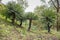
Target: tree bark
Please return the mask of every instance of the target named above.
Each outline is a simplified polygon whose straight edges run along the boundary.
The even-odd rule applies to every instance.
[[[51,0],[52,3],[55,8],[57,9],[57,8],[53,0]]]
[[[59,0],[55,0],[57,1],[57,7],[52,0],[51,0],[54,6],[57,10],[57,28],[56,26],[58,32],[59,31],[59,27],[58,24],[59,24],[58,20],[59,18],[58,17],[59,7],[60,9],[59,4]]]
[[[22,25],[22,18],[20,21],[20,28]]]
[[[51,28],[49,23],[49,21],[47,25],[48,27],[48,33],[50,33],[50,28]]]
[[[59,9],[57,9],[57,31],[59,31],[59,24],[58,26],[59,22],[58,23],[59,19],[58,17],[60,17],[58,15]]]
[[[59,17],[58,19],[59,15],[58,17],[59,9],[59,0],[55,0],[57,1],[57,31],[59,31],[59,24],[58,26],[59,22]]]
[[[30,18],[29,23],[28,31],[30,31],[31,27],[32,19],[31,20]]]
[[[12,24],[14,24],[15,20],[15,13],[13,12],[12,17],[11,21],[12,19]]]

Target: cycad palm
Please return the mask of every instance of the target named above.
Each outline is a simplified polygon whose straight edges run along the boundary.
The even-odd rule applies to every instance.
[[[45,9],[42,13],[42,21],[46,26],[47,24],[48,32],[50,32],[50,29],[53,24],[55,21],[56,15],[54,11],[50,9]]]
[[[29,12],[27,14],[27,19],[29,20],[29,24],[28,31],[30,31],[32,20],[37,20],[38,19],[37,15],[33,14],[35,13]]]

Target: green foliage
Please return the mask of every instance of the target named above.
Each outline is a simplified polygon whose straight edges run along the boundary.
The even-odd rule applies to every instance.
[[[27,19],[37,20],[38,18],[38,16],[31,12],[28,12],[26,15]]]
[[[16,2],[9,2],[6,4],[8,10],[6,12],[7,18],[8,16],[10,17],[13,16],[13,13],[15,13],[15,16],[16,16],[16,20],[20,20],[22,17],[24,12],[23,6],[20,6],[19,4],[16,3]],[[14,12],[12,13],[12,12]]]
[[[41,20],[43,21],[41,21],[44,25],[46,29],[47,27],[48,22],[49,24],[49,26],[53,26],[54,22],[55,24],[56,19],[56,15],[55,11],[54,11],[51,9],[46,9],[41,13],[42,17]]]
[[[6,16],[5,15],[6,11],[7,11],[6,7],[2,4],[0,4],[0,15]]]
[[[23,40],[24,39],[25,40],[25,38],[28,40],[30,39],[27,39],[28,38],[32,37],[33,40],[35,38],[36,40],[38,40],[38,35],[39,35],[39,38],[41,36],[43,37],[43,36],[48,38],[47,34],[50,36],[50,35],[52,35],[51,37],[53,38],[52,36],[54,35],[56,35],[57,37],[60,38],[60,35],[59,34],[60,32],[55,32],[55,31],[53,31],[53,28],[52,28],[51,34],[49,34],[47,33],[47,30],[43,30],[43,31],[41,30],[42,28],[39,28],[40,26],[44,28],[47,28],[47,25],[49,23],[49,26],[52,25],[56,22],[56,12],[55,12],[56,10],[54,10],[54,8],[51,7],[47,7],[46,5],[42,5],[39,7],[39,6],[35,9],[34,13],[33,12],[27,12],[26,14],[24,11],[26,10],[23,9],[27,6],[27,3],[25,3],[25,0],[17,0],[18,2],[17,3],[16,2],[9,2],[5,5],[2,4],[0,5],[0,14],[3,15],[4,17],[1,16],[1,18],[0,18],[0,37],[3,37],[3,38],[6,37],[6,38],[10,38],[11,37],[12,40],[20,40],[20,37],[21,37],[21,40]],[[24,27],[24,28],[19,28],[19,27],[16,27],[17,25],[13,25],[7,22],[6,22],[7,20],[4,19],[4,17],[6,17],[9,18],[9,20],[11,19],[14,13],[15,14],[15,16],[16,17],[15,20],[17,21],[17,24],[21,23],[21,20],[22,20],[22,22],[25,21],[23,24],[23,26],[22,27]],[[28,26],[28,21],[30,21],[30,24],[29,25],[31,27],[31,23],[34,23],[34,22],[36,23],[35,26],[34,25],[32,25],[32,29],[31,29],[31,32],[27,32],[26,28],[27,29]],[[46,2],[46,0],[40,0],[44,2]],[[22,1],[22,3],[20,3]],[[1,18],[3,19],[1,20]],[[6,21],[4,22],[4,20]],[[27,20],[26,22],[25,20]],[[42,23],[39,23],[42,22]],[[42,38],[44,40],[45,38],[44,39]],[[1,9],[3,9],[1,10]],[[37,19],[39,19],[37,20]],[[34,21],[34,20],[36,20]],[[9,21],[9,22],[11,22]],[[24,38],[24,37],[26,37]],[[39,17],[39,18],[38,18]],[[41,18],[41,19],[40,19]],[[33,21],[32,21],[33,20]],[[19,22],[20,21],[20,22]],[[42,23],[43,23],[43,24]],[[42,24],[42,25],[41,24]],[[43,26],[44,26],[44,27]],[[55,29],[54,29],[55,30]],[[43,34],[44,34],[44,35]],[[35,36],[35,37],[34,36]],[[34,37],[34,38],[33,37]],[[8,40],[8,39],[7,40]]]
[[[8,7],[10,7],[10,10],[12,8],[12,11],[14,11],[16,16],[16,20],[19,20],[20,21],[21,18],[23,20],[25,19],[24,9],[23,6],[20,5],[20,4],[17,4],[18,3],[12,2],[12,3],[10,2],[10,3],[8,3]],[[11,7],[10,6],[11,6]]]
[[[53,23],[55,21],[56,15],[56,14],[53,10],[49,9],[45,9],[41,14],[42,14],[42,20],[43,18],[44,22],[48,22]],[[48,16],[48,21],[47,19]]]

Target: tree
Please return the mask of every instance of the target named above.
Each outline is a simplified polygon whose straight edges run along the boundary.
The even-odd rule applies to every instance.
[[[59,24],[58,26],[59,22],[59,15],[58,17],[59,13],[58,15],[60,7],[59,3],[60,5],[60,0],[49,0],[50,7],[51,5],[54,6],[55,10],[56,8],[57,14],[57,23],[56,21],[57,25],[57,31],[59,31]],[[43,0],[45,2],[47,0]],[[42,0],[41,0],[41,1],[42,1]]]
[[[35,13],[29,12],[25,15],[28,15],[26,16],[29,21],[29,24],[28,31],[30,31],[31,27],[32,20],[37,20],[38,19],[37,15],[33,14]]]
[[[40,31],[44,26],[41,22],[41,14],[44,9],[49,8],[47,6],[43,5],[40,6],[38,6],[34,9],[34,13],[38,16],[38,20],[37,20],[34,22],[33,22],[37,27]]]
[[[21,28],[22,24],[22,23],[25,19],[24,9],[23,6],[22,6],[19,4],[17,4],[14,9],[15,9],[16,15],[16,20],[20,21],[20,25],[19,25]]]
[[[50,2],[48,3],[52,4],[52,6],[56,9],[57,13],[57,23],[56,21],[57,25],[57,31],[59,31],[59,13],[58,15],[60,7],[59,3],[60,5],[60,0],[50,0]],[[51,5],[50,4],[50,6],[51,6]]]
[[[8,14],[12,21],[13,24],[15,19],[18,20],[16,19],[21,17],[21,16],[24,12],[24,10],[22,6],[19,6],[21,5],[16,3],[16,2],[8,2],[7,6],[9,13]],[[18,16],[19,16],[20,17],[18,17]]]
[[[54,11],[51,9],[46,9],[41,13],[42,17],[41,20],[42,18],[42,23],[44,23],[47,28],[49,33],[50,33],[50,29],[53,25],[53,24],[55,21],[56,16],[55,11]]]
[[[24,13],[20,14],[17,14],[16,20],[20,21],[20,25],[18,26],[22,27],[23,21],[25,21],[27,19]]]
[[[6,5],[8,9],[7,13],[8,12],[6,15],[8,15],[6,17],[10,16],[8,17],[11,18],[13,25],[14,23],[14,21],[16,17],[15,14],[14,6],[16,6],[16,3],[14,2],[8,2]]]

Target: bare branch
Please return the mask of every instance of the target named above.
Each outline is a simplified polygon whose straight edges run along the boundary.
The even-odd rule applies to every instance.
[[[57,9],[56,5],[54,4],[53,0],[51,0],[51,1],[56,9]]]

